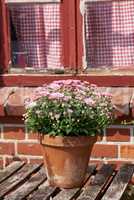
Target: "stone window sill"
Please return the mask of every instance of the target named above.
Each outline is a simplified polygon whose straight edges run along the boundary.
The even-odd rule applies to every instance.
[[[0,116],[2,117],[6,116],[5,117],[17,116],[19,117],[23,115],[25,111],[24,104],[24,99],[30,96],[36,87],[1,87],[0,90],[0,97],[1,95],[0,102]],[[124,116],[128,117],[134,117],[134,87],[100,87],[100,89],[104,92],[108,92],[112,94],[113,95],[112,100],[116,108],[115,113],[116,117],[119,118]]]

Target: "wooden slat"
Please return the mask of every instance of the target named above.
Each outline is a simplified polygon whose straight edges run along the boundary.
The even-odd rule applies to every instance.
[[[46,175],[45,170],[46,169],[42,168],[40,170],[29,179],[28,180],[27,182],[26,182],[16,190],[5,197],[4,200],[21,200],[25,198],[31,193],[38,188],[40,184],[44,182],[46,179]]]
[[[7,166],[4,170],[0,172],[0,183],[4,181],[4,180],[8,178],[23,166],[24,166],[24,164],[26,163],[17,161],[15,162],[14,162]]]
[[[52,199],[54,200],[70,200],[78,194],[81,189],[82,188],[75,188],[73,189],[64,189],[57,195]],[[89,167],[88,172],[88,177],[86,178],[89,178],[92,174],[94,171],[96,167],[96,166],[93,165]]]
[[[105,163],[101,168],[96,175],[94,179],[90,184],[90,182],[87,184],[86,185],[78,199],[79,200],[94,200],[99,196],[101,191],[106,183],[113,173],[114,169],[115,169],[115,165],[111,165],[109,164],[105,165]]]
[[[31,174],[39,169],[41,165],[40,164],[30,165],[32,164],[28,164],[23,167],[12,176],[10,177],[0,184],[0,198],[4,197],[7,194],[20,184],[24,182]]]
[[[49,186],[45,184],[42,184],[38,189],[38,190],[31,194],[27,199],[30,200],[48,200],[49,198],[55,196],[53,195],[59,191],[59,189],[58,188]]]
[[[97,199],[106,200],[119,200],[122,196],[134,172],[134,165],[130,164],[126,164],[121,167],[114,179],[110,179],[114,171],[115,166],[110,164],[104,165],[101,168],[97,173],[92,181],[89,178],[92,174],[96,167],[93,165],[89,167],[87,177],[85,181],[83,189],[82,188],[68,189],[64,189],[60,190],[59,188],[53,187],[48,186],[47,182],[43,182],[47,179],[46,178],[45,170],[39,164],[35,165],[28,164],[26,165],[22,162],[14,162],[4,170],[0,174],[0,199],[9,200],[24,200],[25,198],[28,200],[46,200],[50,199],[57,200],[70,200],[74,199],[81,200],[99,200]],[[105,194],[102,199],[102,196],[105,191],[107,192]]]
[[[103,197],[102,200],[119,200],[122,196],[132,176],[134,172],[134,165],[130,164],[125,164],[125,165],[121,167],[117,174],[112,183]]]

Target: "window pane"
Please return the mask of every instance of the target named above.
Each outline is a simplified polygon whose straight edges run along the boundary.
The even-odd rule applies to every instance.
[[[14,67],[29,67],[37,69],[46,68],[62,68],[61,57],[62,50],[61,43],[61,31],[60,26],[60,4],[51,4],[53,3],[48,4],[13,4],[9,6],[11,27],[11,37],[12,59],[12,63]]]
[[[87,63],[88,67],[99,68],[107,67],[110,68],[117,67],[121,68],[124,67],[130,67],[134,66],[134,1],[126,1],[108,1],[86,2],[85,5],[86,12],[85,15],[85,31],[86,51],[86,55]]]

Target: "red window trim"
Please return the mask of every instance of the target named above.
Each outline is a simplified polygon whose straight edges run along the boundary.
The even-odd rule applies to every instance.
[[[61,5],[61,26],[63,30],[63,55],[64,53],[63,60],[64,66],[65,68],[69,68],[73,70],[76,70],[77,62],[77,48],[76,46],[77,42],[76,21],[76,1],[78,0],[62,0]]]
[[[10,51],[9,34],[8,22],[7,18],[8,20],[8,15],[7,8],[4,2],[4,0],[0,0],[0,25],[1,29],[0,34],[0,46],[1,50],[0,57],[0,65],[2,68],[1,70],[0,68],[0,73],[5,72],[9,71],[8,70],[8,68],[10,57]]]
[[[99,86],[103,87],[108,87],[112,86],[114,87],[118,86],[123,87],[134,87],[134,76],[112,76],[114,75],[108,76],[100,76],[84,75],[71,75],[73,74],[67,75],[42,75],[36,74],[38,75],[26,75],[12,74],[14,75],[8,74],[3,74],[5,75],[0,75],[0,87],[5,86],[15,86],[19,87],[24,86],[30,86],[28,87],[35,86],[39,86],[45,83],[48,83],[54,80],[65,79],[79,79],[87,81],[90,83],[96,84]]]
[[[23,75],[13,74],[15,75],[8,74],[4,74],[0,76],[0,86],[39,86],[45,82],[49,82],[53,80],[61,79],[65,79],[69,78],[86,80],[90,82],[90,83],[94,83],[100,86],[134,86],[134,76],[122,75],[123,76],[113,75],[106,75],[102,76],[94,75],[87,74],[87,75],[83,74],[81,75],[77,74],[78,71],[82,71],[82,58],[83,54],[82,21],[82,16],[80,13],[80,0],[61,0],[61,16],[62,14],[61,26],[63,29],[63,36],[64,34],[63,43],[64,41],[63,50],[63,54],[64,54],[63,58],[64,66],[71,68],[75,70],[77,75],[45,75],[47,74],[41,75],[38,74],[34,75],[26,74],[28,75]],[[1,39],[0,41],[3,46],[3,53],[0,59],[4,61],[3,64],[3,71],[6,73],[8,69],[9,59],[10,46],[9,39],[9,32],[8,27],[7,14],[6,5],[4,4],[4,0],[0,0],[0,18],[4,20],[0,20],[0,25],[3,29],[0,34],[2,33]]]

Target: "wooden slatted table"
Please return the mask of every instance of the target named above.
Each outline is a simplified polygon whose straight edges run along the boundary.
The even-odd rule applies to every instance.
[[[126,164],[122,166],[119,170],[115,170],[115,165],[109,164],[105,164],[99,167],[99,169],[96,168],[96,165],[90,165],[88,169],[86,178],[84,183],[81,188],[69,189],[62,189],[54,187],[49,186],[47,180],[45,170],[42,164],[26,164],[23,162],[14,162],[6,168],[0,172],[0,200],[119,200],[122,196],[127,187],[128,184],[131,179],[134,172],[134,164]]]

